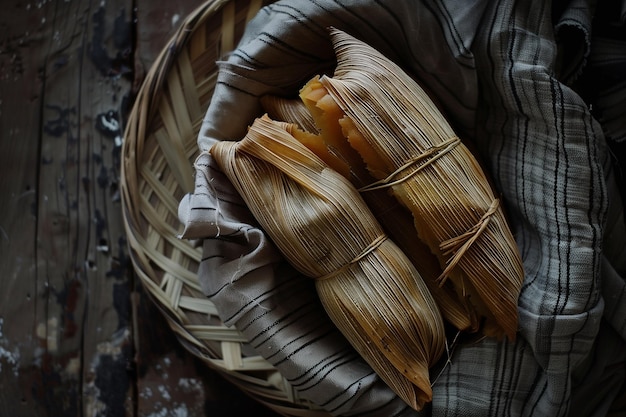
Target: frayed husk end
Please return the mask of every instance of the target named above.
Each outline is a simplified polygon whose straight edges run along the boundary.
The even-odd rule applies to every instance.
[[[266,95],[260,98],[260,103],[265,113],[273,120],[278,120],[290,123],[295,124],[301,129],[306,132],[314,134],[318,133],[314,120],[309,110],[300,98],[287,98],[271,95]]]

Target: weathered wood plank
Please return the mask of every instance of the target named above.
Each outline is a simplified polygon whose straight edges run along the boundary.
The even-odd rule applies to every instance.
[[[39,191],[38,180],[40,162],[39,151],[40,123],[44,80],[43,73],[44,57],[51,44],[53,32],[47,21],[44,7],[29,6],[25,1],[5,2],[0,18],[0,289],[0,415],[45,415],[45,405],[41,402],[36,386],[44,381],[42,347],[46,341],[40,337],[40,318],[45,307],[40,301],[40,295],[45,289],[40,286],[37,279],[38,269],[43,266],[36,261],[40,250],[37,244]]]
[[[123,123],[143,75],[187,14],[200,3],[190,0],[163,3],[141,0],[78,1],[74,0],[14,0],[3,3],[0,19],[0,415],[39,416],[136,416],[189,414],[217,416],[249,411],[259,415],[273,415],[242,394],[181,347],[135,277],[128,256],[119,199],[119,168]]]
[[[135,384],[131,297],[133,286],[133,275],[128,259],[119,199],[119,169],[122,134],[121,116],[127,109],[133,74],[132,69],[133,43],[133,3],[128,1],[118,1],[93,2],[87,13],[88,22],[86,27],[85,58],[81,74],[81,102],[85,117],[83,121],[91,146],[85,157],[89,160],[87,169],[81,180],[89,196],[90,241],[85,254],[85,266],[87,281],[90,285],[87,303],[89,312],[85,318],[83,352],[84,362],[82,370],[83,408],[85,415],[135,416]]]
[[[70,1],[16,2],[2,14],[7,38],[2,40],[2,62],[16,62],[1,82],[2,97],[11,99],[3,107],[1,132],[13,132],[2,140],[4,178],[18,181],[2,183],[2,194],[15,196],[4,201],[2,208],[3,229],[2,268],[1,342],[4,354],[0,363],[14,370],[0,374],[2,396],[0,405],[3,415],[96,415],[101,404],[122,404],[129,416],[134,412],[133,397],[134,381],[127,365],[133,360],[130,320],[130,267],[126,261],[115,168],[119,163],[119,145],[109,131],[100,129],[99,116],[121,106],[122,98],[130,89],[131,79],[123,79],[125,54],[131,57],[131,1],[122,0],[104,3]],[[116,375],[116,383],[100,388],[111,375]],[[104,38],[106,25],[110,25],[108,39]]]
[[[119,212],[119,201],[115,201],[115,173],[119,158],[119,146],[114,139],[121,134],[109,114],[117,114],[121,99],[130,87],[130,80],[123,77],[130,74],[124,53],[130,55],[131,40],[130,21],[131,2],[124,0],[102,2],[53,2],[45,4],[53,40],[45,58],[41,135],[40,144],[41,160],[49,162],[40,165],[38,187],[38,264],[37,279],[38,287],[44,288],[37,300],[42,307],[36,319],[46,342],[42,347],[42,372],[46,377],[39,386],[47,407],[58,415],[133,415],[133,381],[126,365],[132,361],[131,328],[129,318],[130,271],[123,261],[125,248]]]

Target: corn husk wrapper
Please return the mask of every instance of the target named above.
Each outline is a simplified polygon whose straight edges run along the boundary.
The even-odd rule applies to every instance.
[[[316,134],[317,130],[314,119],[309,110],[299,98],[287,98],[271,95],[261,97],[260,102],[263,109],[270,118],[274,120],[283,121],[298,125],[303,131]]]
[[[211,153],[222,170],[229,178],[261,225],[290,263],[302,273],[314,278],[319,296],[329,316],[354,347],[388,385],[413,408],[420,409],[432,398],[428,369],[437,361],[446,346],[443,321],[435,303],[416,270],[400,249],[385,234],[354,187],[350,183],[294,138],[290,132],[295,126],[262,117],[254,122],[245,138],[238,142],[219,142],[211,148]]]
[[[300,91],[300,99],[288,99],[272,96],[265,96],[261,101],[263,107],[272,118],[298,125],[307,132],[299,132],[292,129],[293,136],[322,159],[325,163],[351,181],[355,187],[360,188],[374,181],[373,177],[367,172],[364,162],[355,149],[350,146],[345,132],[347,120],[344,113],[327,93],[326,89],[319,81],[319,77],[315,77]],[[459,330],[473,332],[478,329],[477,316],[468,300],[459,296],[450,284],[441,285],[436,281],[442,271],[437,259],[417,236],[413,224],[412,214],[384,189],[377,189],[362,195],[369,208],[386,232],[408,257],[419,272],[445,319]]]
[[[443,284],[449,277],[459,294],[467,295],[486,321],[484,332],[490,335],[499,336],[505,335],[511,340],[515,339],[517,328],[517,302],[524,274],[520,255],[499,203],[480,165],[421,87],[397,65],[366,44],[341,31],[332,29],[330,34],[339,61],[333,77],[324,76],[319,79],[360,134],[350,138],[351,143],[364,159],[371,174],[380,181],[360,190],[367,193],[379,188],[389,188],[395,197],[412,212],[417,233],[439,260],[444,269],[439,279]]]

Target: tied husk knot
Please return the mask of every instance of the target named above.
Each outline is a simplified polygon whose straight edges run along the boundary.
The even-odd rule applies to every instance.
[[[416,174],[443,156],[455,146],[460,143],[460,139],[455,136],[437,145],[426,150],[421,154],[411,158],[385,178],[374,182],[366,186],[359,188],[359,192],[366,192],[389,187],[399,184],[411,178],[411,176]]]

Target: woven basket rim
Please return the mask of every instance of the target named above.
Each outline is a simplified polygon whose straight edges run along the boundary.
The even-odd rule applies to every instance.
[[[194,309],[213,308],[201,292],[195,272],[188,269],[201,257],[201,249],[194,246],[192,242],[179,239],[173,226],[160,219],[159,215],[169,216],[171,223],[177,204],[176,198],[167,192],[183,187],[185,193],[193,191],[193,177],[186,178],[187,171],[192,172],[192,161],[196,157],[190,155],[188,149],[178,143],[171,146],[179,152],[175,155],[177,161],[185,156],[187,165],[181,172],[172,174],[168,164],[170,155],[163,156],[169,149],[163,150],[160,140],[173,140],[167,137],[155,138],[155,121],[163,118],[160,112],[164,109],[175,112],[180,110],[168,108],[168,87],[173,77],[184,78],[178,65],[187,59],[187,49],[196,36],[201,36],[204,25],[219,14],[231,16],[242,12],[241,1],[225,0],[207,0],[188,15],[157,56],[140,87],[126,124],[122,149],[120,182],[122,215],[132,265],[149,298],[164,316],[172,330],[185,348],[259,402],[281,414],[289,416],[329,416],[326,412],[298,398],[297,394],[271,365],[259,356],[247,357],[242,352],[242,336],[221,323],[193,323],[187,320],[186,312],[172,307],[166,297],[174,287],[179,293],[174,296],[194,305],[189,307],[190,314],[195,314]],[[197,338],[195,332],[201,331],[200,327],[214,325],[217,331],[229,331],[228,340],[213,341],[223,350],[221,354]],[[263,5],[263,0],[246,0],[244,25]],[[235,364],[225,361],[224,349],[232,349]],[[188,122],[195,129],[199,129],[198,123]],[[185,177],[184,186],[176,180]],[[215,60],[206,64],[215,67]],[[197,130],[192,142],[195,146]],[[212,309],[208,317],[216,314]],[[149,214],[154,221],[150,222]]]

